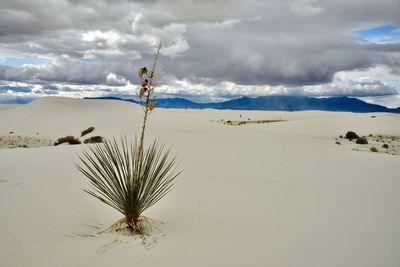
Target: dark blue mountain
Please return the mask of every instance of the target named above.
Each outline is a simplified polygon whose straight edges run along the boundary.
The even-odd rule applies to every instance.
[[[139,101],[137,101],[133,99],[126,99],[117,97],[109,96],[105,96],[103,97],[84,97],[84,99],[92,99],[109,100],[114,100],[130,102],[134,103],[139,104]]]
[[[161,98],[159,99],[155,99],[154,101],[157,107],[166,108],[186,108],[199,109],[208,108],[207,104],[202,104],[193,102],[189,100],[182,98]],[[125,99],[111,96],[107,96],[105,97],[86,97],[83,99],[94,99],[113,100],[117,100],[135,103],[137,104],[141,104],[140,102],[134,99]]]
[[[221,109],[255,110],[273,110],[290,111],[313,110],[338,111],[361,112],[396,112],[396,110],[392,110],[380,105],[370,104],[355,98],[343,97],[322,98],[318,98],[298,96],[263,96],[254,98],[244,97],[214,104],[214,108]]]
[[[185,108],[202,109],[206,108],[221,109],[246,110],[292,111],[311,110],[336,111],[359,112],[387,112],[400,113],[400,107],[395,109],[390,109],[381,105],[370,104],[355,98],[343,97],[318,98],[298,96],[261,96],[256,98],[243,97],[227,101],[215,103],[196,103],[183,98],[166,98],[156,99],[155,103],[157,107],[168,108]],[[135,103],[139,102],[132,99],[123,99],[115,97],[101,97],[93,99],[107,99],[127,101]],[[86,98],[90,100],[94,98]]]
[[[200,109],[207,108],[206,106],[207,104],[196,103],[186,99],[182,98],[161,98],[159,99],[155,99],[155,104],[157,107],[168,108],[185,108]]]

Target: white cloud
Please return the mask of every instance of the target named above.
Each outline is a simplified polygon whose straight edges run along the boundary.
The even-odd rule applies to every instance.
[[[161,51],[162,54],[166,56],[175,57],[185,52],[189,49],[189,46],[185,36],[184,35],[186,31],[187,27],[186,25],[178,24],[171,24],[164,27],[161,31],[156,33],[156,40],[163,40],[164,46]]]
[[[343,71],[336,73],[336,77],[340,78],[341,79],[357,79],[364,78],[379,79],[383,81],[399,80],[400,82],[400,75],[398,74],[394,74],[392,70],[392,69],[387,66],[383,65],[377,65],[369,68],[347,71]]]
[[[389,23],[400,24],[398,13],[400,7],[398,0],[364,0],[362,5],[356,0],[321,1],[315,0],[272,0],[268,1],[250,0],[209,0],[199,1],[191,0],[151,1],[135,0],[101,1],[83,0],[53,1],[38,0],[34,1],[3,1],[0,10],[0,55],[52,57],[52,64],[37,65],[24,65],[20,68],[13,68],[0,64],[0,79],[9,83],[24,82],[30,85],[46,86],[51,85],[62,94],[69,92],[81,96],[91,92],[92,88],[98,88],[102,94],[128,92],[127,87],[137,84],[136,68],[151,64],[154,51],[160,39],[164,41],[159,66],[169,78],[160,89],[167,94],[181,94],[220,98],[244,95],[292,94],[309,95],[389,95],[398,89],[400,66],[399,45],[369,45],[359,42],[354,35],[356,30]],[[34,89],[39,94],[56,92],[43,87]],[[87,64],[92,61],[100,64]]]
[[[138,28],[140,26],[139,23],[143,16],[143,14],[141,13],[131,13],[130,17],[131,16],[132,16],[131,23],[131,28],[134,33]]]
[[[376,96],[380,96],[395,95],[398,93],[395,87],[391,85],[386,84],[379,80],[370,78],[360,78],[356,80],[348,79],[342,79],[338,77],[335,77],[332,83],[310,86],[304,86],[304,90],[307,95],[314,96],[351,96],[355,97]]]
[[[97,30],[93,31],[89,31],[82,33],[82,40],[88,42],[106,42],[112,45],[115,45],[120,39],[120,34],[114,31],[104,31]]]
[[[297,15],[304,16],[311,16],[319,14],[323,12],[325,8],[319,7],[317,6],[319,1],[317,0],[292,0],[289,5],[291,12],[292,12]]]
[[[129,83],[129,81],[123,77],[119,75],[117,75],[113,73],[109,73],[107,76],[106,80],[106,84],[109,85],[125,85]]]

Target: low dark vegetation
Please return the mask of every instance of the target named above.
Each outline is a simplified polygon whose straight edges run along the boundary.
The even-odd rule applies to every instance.
[[[358,139],[357,137],[356,144],[368,144],[367,138],[365,137],[359,137]]]
[[[348,131],[345,136],[345,138],[351,140],[359,138],[359,137],[356,133],[352,131]]]
[[[57,140],[58,141],[53,144],[56,146],[64,143],[68,143],[72,145],[79,144],[81,144],[81,141],[77,138],[76,138],[73,136],[69,135],[69,136],[62,137]]]
[[[224,124],[236,126],[240,125],[253,124],[274,123],[272,122],[281,122],[286,121],[281,119],[277,120],[252,120],[248,119],[246,122],[246,120],[236,121],[227,120]]]
[[[87,139],[84,140],[85,145],[86,144],[91,143],[102,143],[103,141],[103,137],[101,136],[94,136],[92,137],[91,137]]]
[[[92,130],[93,132],[95,128],[94,127],[90,127],[87,129],[82,131],[81,133],[81,137],[83,137],[83,136],[88,134],[92,132]]]
[[[372,147],[371,146],[370,151],[374,152],[378,152],[378,149],[376,147]]]
[[[389,145],[385,143],[385,144],[382,145],[383,148],[388,149],[389,147]]]

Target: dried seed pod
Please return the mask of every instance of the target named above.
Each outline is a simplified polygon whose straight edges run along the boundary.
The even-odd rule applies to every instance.
[[[143,80],[141,85],[143,86],[141,87],[146,87],[148,83],[148,81],[146,78],[145,80]]]
[[[138,75],[142,80],[142,77],[145,73],[146,75],[148,71],[146,67],[141,67],[143,68],[139,68]]]
[[[148,105],[149,110],[153,110],[155,108],[155,104],[152,102],[151,101]]]
[[[143,97],[145,92],[143,88],[143,86],[140,90],[139,96],[142,97]]]

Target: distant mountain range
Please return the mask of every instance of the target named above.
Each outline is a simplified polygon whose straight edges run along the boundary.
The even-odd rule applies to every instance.
[[[180,108],[203,109],[207,108],[218,109],[247,110],[289,111],[315,110],[330,111],[359,112],[385,112],[400,113],[400,107],[393,109],[374,104],[370,104],[355,98],[345,97],[316,98],[312,97],[295,96],[262,96],[253,98],[247,97],[243,97],[227,101],[215,103],[198,103],[182,98],[165,98],[155,99],[155,103],[157,107],[168,108]],[[127,101],[140,104],[137,100],[131,99],[124,99],[116,97],[100,97],[96,98],[84,98],[87,99],[102,99]]]

